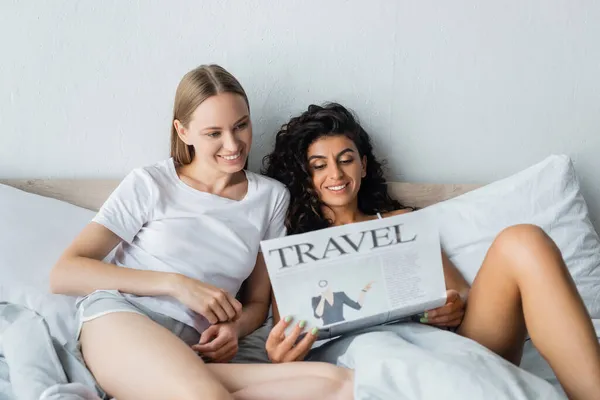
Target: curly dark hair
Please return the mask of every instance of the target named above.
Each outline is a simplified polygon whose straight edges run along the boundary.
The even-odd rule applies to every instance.
[[[332,221],[326,219],[322,211],[322,203],[314,187],[307,157],[308,147],[320,137],[344,135],[354,142],[361,158],[366,155],[367,165],[366,176],[362,179],[358,197],[358,209],[368,215],[374,215],[379,212],[383,213],[404,208],[400,203],[390,197],[384,176],[382,164],[374,155],[370,137],[352,113],[340,104],[327,102],[324,106],[311,105],[301,115],[294,117],[277,132],[274,150],[263,159],[262,173],[285,184],[292,196],[285,223],[289,234],[303,233],[332,226]]]

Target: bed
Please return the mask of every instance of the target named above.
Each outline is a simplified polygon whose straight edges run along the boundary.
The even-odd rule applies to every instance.
[[[390,183],[390,193],[403,204],[423,208],[441,219],[440,235],[446,251],[468,280],[473,279],[481,260],[495,233],[504,226],[522,222],[536,223],[548,231],[560,247],[594,320],[598,332],[600,325],[600,242],[588,218],[586,205],[581,195],[573,166],[567,156],[552,156],[526,170],[489,185],[457,184],[427,184],[396,182]],[[40,254],[22,254],[27,260],[21,270],[10,269],[0,264],[0,301],[20,297],[22,304],[35,309],[43,316],[49,316],[58,309],[54,306],[48,309],[45,295],[20,295],[21,286],[29,293],[44,291],[47,284],[48,260],[58,254],[58,244],[68,243],[73,233],[78,231],[118,184],[120,180],[84,179],[37,179],[15,180],[0,180],[0,209],[5,209],[0,218],[10,220],[14,212],[6,211],[6,207],[12,207],[23,214],[26,221],[19,220],[18,233],[29,236],[28,241],[52,241],[52,249],[42,247],[38,253],[47,253],[45,259],[40,259]],[[403,360],[402,367],[395,364],[380,365],[381,371],[374,368],[364,376],[377,371],[378,375],[363,380],[361,388],[364,398],[410,398],[401,386],[409,383],[404,373],[396,381],[390,368],[408,368]],[[530,375],[517,376],[509,372],[506,384],[520,386],[532,376],[542,378],[530,385],[535,395],[539,381],[550,384],[560,397],[562,391],[550,368],[530,342],[527,342],[522,367]],[[6,253],[17,246],[14,232],[3,237],[0,228],[0,239],[4,239],[0,251]],[[68,341],[69,328],[49,320],[49,327],[56,330],[59,340]],[[56,222],[46,222],[47,217],[60,220],[64,238],[52,237],[47,232],[57,232]],[[336,361],[355,368],[357,353]],[[521,388],[505,398],[528,398],[526,389]],[[432,392],[420,385],[418,398],[428,398],[427,393],[440,393],[440,387]],[[17,196],[10,205],[2,204],[7,194]],[[31,201],[36,203],[36,211],[23,205]],[[12,284],[9,288],[4,278],[7,273]],[[409,342],[413,331],[403,333]],[[78,221],[73,224],[69,220],[72,214]],[[0,263],[14,262],[0,257]],[[363,349],[369,348],[374,343],[365,343]],[[3,388],[0,380],[0,400]],[[67,303],[62,309],[70,310]],[[540,386],[542,391],[548,388]]]
[[[0,180],[0,184],[4,184],[32,193],[53,198],[92,210],[97,210],[118,184],[120,180],[100,179],[8,179]],[[425,207],[446,200],[450,199],[480,187],[482,185],[470,184],[432,184],[397,182],[390,182],[390,188],[392,195],[402,203],[418,207]]]

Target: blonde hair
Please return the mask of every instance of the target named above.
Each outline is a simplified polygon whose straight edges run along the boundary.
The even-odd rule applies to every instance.
[[[246,94],[243,88],[237,79],[221,66],[212,64],[213,65],[202,65],[190,71],[183,77],[178,86],[175,97],[173,112],[173,119],[171,125],[171,157],[173,157],[175,164],[181,165],[190,164],[194,157],[194,150],[193,146],[188,145],[181,140],[174,125],[174,121],[177,120],[185,127],[187,127],[191,119],[193,113],[200,104],[210,97],[222,93],[234,93],[240,95],[245,101],[249,109],[249,102]]]

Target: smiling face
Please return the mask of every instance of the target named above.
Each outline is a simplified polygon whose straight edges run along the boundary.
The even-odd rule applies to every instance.
[[[175,127],[180,138],[187,145],[193,146],[195,154],[194,160],[206,168],[210,168],[218,172],[230,174],[235,173],[243,169],[250,151],[252,138],[252,128],[249,116],[248,106],[242,97],[233,93],[220,93],[205,100],[196,108],[187,127],[182,125],[178,120],[174,121]]]
[[[307,159],[314,187],[318,194],[321,201],[327,206],[331,208],[356,207],[358,193],[360,189],[361,179],[366,176],[366,157],[361,157],[355,143],[345,135],[337,135],[333,136],[324,136],[314,141],[309,147],[307,153]]]

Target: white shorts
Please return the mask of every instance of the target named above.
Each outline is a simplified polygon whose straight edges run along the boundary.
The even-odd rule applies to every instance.
[[[151,310],[131,301],[118,291],[114,290],[99,290],[77,301],[77,321],[76,338],[79,342],[81,329],[84,323],[108,314],[118,312],[131,312],[146,316],[170,331],[190,346],[199,343],[200,334],[193,328],[183,323],[165,315]],[[238,345],[238,352],[231,363],[270,363],[265,347],[266,340],[272,326],[272,321],[270,317],[264,324],[251,334],[239,340]]]
[[[76,339],[79,340],[81,329],[84,323],[108,314],[119,312],[130,312],[146,316],[170,331],[190,346],[199,343],[200,334],[193,328],[185,324],[165,315],[151,310],[145,307],[128,300],[123,294],[115,290],[98,290],[77,301],[77,322]]]

